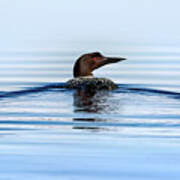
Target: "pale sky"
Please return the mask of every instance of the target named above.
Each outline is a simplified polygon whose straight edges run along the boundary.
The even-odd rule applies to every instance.
[[[0,40],[1,38],[0,48],[5,47],[22,46],[30,41],[35,44],[36,41],[41,41],[45,43],[52,41],[60,42],[62,41],[77,41],[81,40],[84,41],[89,40],[93,41],[100,40],[104,41],[115,40],[126,42],[141,41],[163,41],[164,43],[175,42],[180,44],[180,25],[179,21],[180,17],[180,13],[179,9],[180,5],[180,1],[176,0],[169,1],[159,0],[113,0],[109,1],[105,0],[69,0],[71,1],[63,0],[33,0],[29,1],[19,0],[6,0],[4,1],[0,0]]]

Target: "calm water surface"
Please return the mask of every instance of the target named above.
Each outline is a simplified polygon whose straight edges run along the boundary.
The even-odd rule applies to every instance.
[[[126,45],[116,42],[98,44],[88,43],[70,43],[56,49],[47,48],[35,49],[9,49],[1,50],[0,55],[0,159],[0,179],[74,179],[156,179],[179,179],[180,155],[180,85],[179,81],[180,75],[180,49],[175,46],[166,47],[162,46]],[[61,88],[47,88],[47,86],[62,83],[71,78],[73,63],[81,54],[98,50],[109,56],[126,57],[128,60],[121,63],[110,65],[96,71],[95,75],[99,77],[107,77],[118,83],[119,87],[116,91],[107,92],[101,91],[95,94],[88,95],[82,92],[71,91]]]

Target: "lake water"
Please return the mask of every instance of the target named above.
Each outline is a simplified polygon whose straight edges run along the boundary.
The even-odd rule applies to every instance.
[[[69,42],[58,48],[10,49],[2,49],[0,53],[0,160],[0,179],[5,180],[17,179],[52,180],[59,179],[63,180],[96,179],[121,179],[125,180],[156,179],[179,179],[180,175],[180,85],[180,49],[176,46],[124,44],[120,42],[106,42],[102,43],[82,42]],[[94,51],[99,51],[108,56],[125,57],[129,60],[106,66],[94,72],[96,77],[107,77],[118,83],[119,89],[108,92],[101,91],[94,95],[90,96],[61,88],[47,88],[47,86],[65,82],[72,77],[72,68],[75,61],[81,54]]]

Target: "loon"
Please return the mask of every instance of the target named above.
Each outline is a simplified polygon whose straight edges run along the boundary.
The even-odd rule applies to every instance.
[[[93,76],[92,72],[96,69],[101,67],[107,64],[115,63],[120,61],[127,60],[124,58],[110,57],[106,57],[101,54],[102,53],[96,52],[92,52],[94,53],[90,53],[82,55],[75,63],[73,70],[73,74],[74,78],[69,80],[66,84],[66,88],[73,89],[98,90],[112,90],[117,88],[117,85],[112,81],[106,78],[98,78]]]

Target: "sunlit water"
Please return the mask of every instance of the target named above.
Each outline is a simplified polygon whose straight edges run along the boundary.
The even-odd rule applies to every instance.
[[[93,44],[73,43],[61,49],[42,49],[2,50],[0,54],[0,132],[0,179],[79,179],[175,179],[179,179],[180,155],[180,73],[180,52],[178,48],[171,47],[124,45],[117,43],[95,45]],[[101,91],[92,95],[60,88],[46,88],[52,85],[65,82],[72,77],[72,70],[73,64],[79,55],[93,50],[97,45],[100,49],[105,55],[125,57],[129,60],[121,63],[110,65],[96,71],[95,75],[99,77],[107,77],[118,83],[119,89],[109,92]]]

